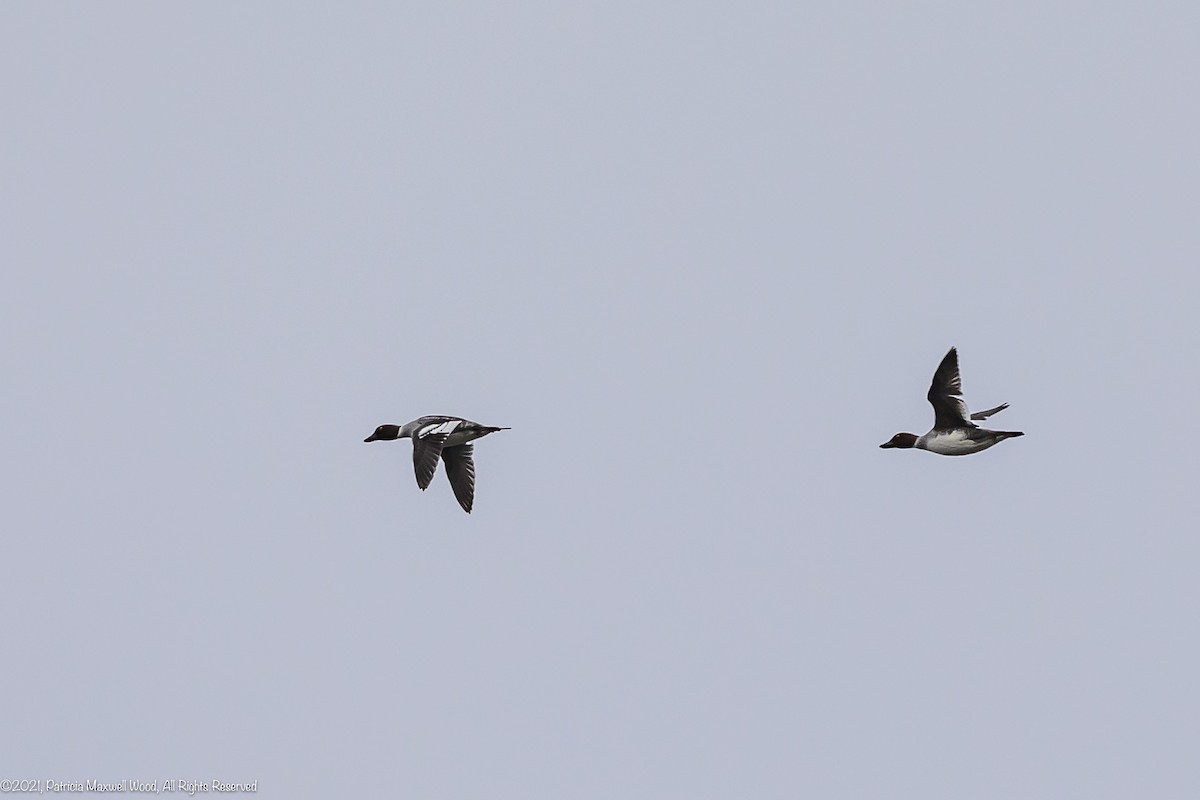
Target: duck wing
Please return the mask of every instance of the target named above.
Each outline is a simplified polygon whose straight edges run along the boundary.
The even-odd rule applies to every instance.
[[[417,484],[421,490],[425,490],[429,485],[436,470],[438,461],[442,454],[444,444],[448,434],[444,433],[428,433],[423,435],[419,434],[413,436],[413,458]]]
[[[1000,412],[1008,407],[1008,403],[1004,403],[989,410],[983,411],[975,412],[970,415],[970,420],[984,420],[996,413]]]
[[[947,430],[966,427],[976,427],[968,420],[967,407],[962,397],[962,387],[956,348],[951,347],[936,370],[927,397],[934,410],[935,416],[934,430]]]
[[[447,447],[442,450],[441,456],[446,468],[446,473],[455,495],[462,508],[468,513],[472,511],[475,486],[475,472],[473,460],[473,444],[468,443],[460,445]]]

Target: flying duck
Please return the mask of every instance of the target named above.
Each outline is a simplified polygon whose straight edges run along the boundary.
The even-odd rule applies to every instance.
[[[411,438],[413,443],[413,458],[417,483],[422,492],[428,487],[436,470],[439,458],[445,463],[447,475],[459,504],[468,513],[472,511],[475,483],[472,441],[497,431],[511,429],[504,427],[491,427],[458,417],[433,415],[421,417],[402,426],[390,424],[380,425],[364,442]]]
[[[962,398],[961,379],[956,348],[951,347],[936,370],[927,398],[933,407],[935,415],[934,426],[929,432],[919,437],[911,433],[897,433],[880,448],[918,448],[942,455],[968,455],[984,450],[1007,438],[1023,436],[1023,432],[995,431],[979,428],[971,420],[983,420],[1008,407],[1007,403],[968,416],[967,407]]]

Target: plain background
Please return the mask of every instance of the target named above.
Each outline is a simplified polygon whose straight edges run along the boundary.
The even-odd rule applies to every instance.
[[[1190,405],[1198,395],[1199,11],[1194,3],[638,3],[6,4],[0,14],[3,483],[0,778],[258,781],[261,796],[459,798],[1195,798],[1199,793],[1197,459]],[[967,459],[877,448],[895,432],[928,430],[928,380],[948,346],[959,346],[968,404],[1013,406],[988,422],[1028,435]],[[414,484],[409,443],[361,443],[378,424],[448,413],[514,428],[478,442],[476,511],[463,515],[441,474],[423,495]]]

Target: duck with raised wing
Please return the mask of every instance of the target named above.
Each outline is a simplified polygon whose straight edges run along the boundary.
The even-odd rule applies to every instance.
[[[975,425],[971,420],[983,420],[1008,407],[1007,403],[987,410],[968,415],[967,407],[962,397],[961,379],[956,348],[951,347],[936,370],[927,397],[935,412],[934,426],[929,432],[919,437],[911,433],[898,433],[879,447],[884,448],[918,448],[942,455],[968,455],[984,450],[1007,438],[1023,436],[1023,432],[985,430]]]
[[[475,486],[475,475],[472,441],[497,431],[511,429],[504,427],[491,427],[458,417],[433,415],[421,417],[402,426],[390,424],[381,425],[364,442],[411,438],[413,443],[413,457],[417,483],[422,492],[428,487],[436,470],[439,458],[445,463],[446,473],[459,504],[468,513],[472,511]]]

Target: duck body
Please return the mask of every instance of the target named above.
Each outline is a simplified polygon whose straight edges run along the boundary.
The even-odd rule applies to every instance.
[[[986,449],[1010,437],[1023,436],[1022,432],[991,431],[975,427],[943,431],[931,431],[918,438],[913,447],[942,455],[954,456],[972,454]]]

